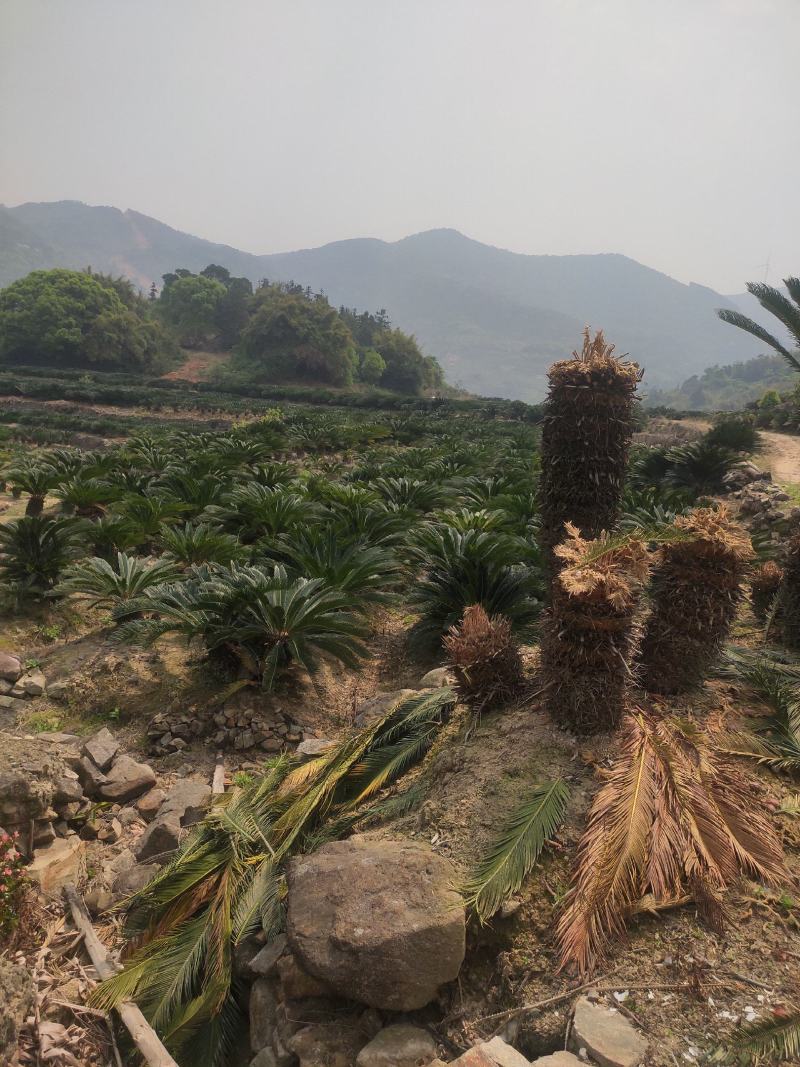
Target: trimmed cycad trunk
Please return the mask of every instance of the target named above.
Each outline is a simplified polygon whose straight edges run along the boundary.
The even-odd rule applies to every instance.
[[[773,603],[783,578],[783,569],[773,561],[768,561],[753,571],[750,581],[752,610],[758,621],[765,622],[772,609]]]
[[[583,536],[591,539],[614,527],[619,515],[621,497],[630,444],[634,428],[634,399],[641,372],[637,364],[624,362],[613,356],[614,345],[607,345],[600,330],[592,340],[587,327],[581,353],[572,353],[574,358],[554,363],[549,372],[550,385],[542,434],[540,492],[542,525],[541,540],[546,560],[552,571],[558,567],[552,551],[564,538],[565,522],[573,523]]]
[[[567,524],[567,540],[554,550],[562,568],[553,581],[552,600],[544,622],[541,645],[541,671],[547,690],[546,705],[557,723],[581,735],[613,730],[627,710],[633,677],[630,665],[636,650],[639,634],[636,615],[641,590],[649,572],[649,557],[645,543],[634,537],[584,540],[574,526]]]
[[[784,580],[781,592],[780,611],[781,630],[785,644],[793,648],[800,648],[800,531],[793,534],[789,540],[784,567]]]
[[[456,688],[462,698],[480,710],[492,707],[512,699],[519,694],[523,680],[522,662],[518,647],[512,636],[510,620],[501,615],[489,617],[481,605],[475,604],[465,608],[461,621],[450,629],[444,639],[443,643],[456,678]]]
[[[663,546],[661,560],[653,574],[650,587],[651,609],[641,649],[642,677],[646,690],[659,693],[681,693],[702,684],[719,653],[720,647],[729,634],[742,593],[742,583],[753,552],[750,539],[744,529],[732,521],[728,509],[722,507],[697,510],[674,521],[680,538]]]

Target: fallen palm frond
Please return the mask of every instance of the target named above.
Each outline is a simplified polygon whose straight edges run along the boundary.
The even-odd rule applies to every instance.
[[[755,786],[734,763],[710,746],[707,739],[691,725],[659,718],[640,710],[625,717],[620,733],[620,752],[592,804],[588,825],[579,848],[572,884],[558,927],[562,967],[573,962],[583,974],[606,954],[612,940],[620,938],[642,899],[651,893],[656,904],[690,895],[704,917],[719,929],[725,920],[723,892],[743,873],[773,885],[789,880],[779,839],[768,820],[760,813]]]
[[[756,1056],[767,1056],[795,1062],[800,1058],[800,1011],[784,1015],[775,1015],[771,1018],[738,1029],[733,1033],[732,1050],[748,1052]]]
[[[642,374],[638,366],[615,357],[613,345],[607,344],[601,330],[592,338],[587,327],[584,332],[582,351],[570,359],[554,363],[548,372],[549,389],[542,435],[539,495],[541,503],[541,541],[549,568],[554,572],[559,566],[553,550],[563,537],[565,523],[573,523],[586,538],[593,538],[614,527],[618,518],[630,444],[635,426],[634,395]]]
[[[524,803],[514,811],[486,853],[470,875],[462,890],[467,906],[473,909],[481,924],[490,919],[510,896],[517,892],[534,866],[544,846],[563,819],[569,794],[567,783],[559,779],[538,786]]]
[[[640,659],[644,684],[648,691],[662,693],[684,692],[703,683],[716,659],[736,614],[746,568],[753,556],[751,542],[745,531],[733,522],[727,508],[700,508],[675,520],[675,528],[686,537],[663,545],[659,564],[654,571],[650,585],[651,610],[641,647]]]
[[[554,552],[565,565],[553,581],[551,606],[544,620],[541,644],[541,672],[548,689],[547,705],[557,723],[582,734],[614,729],[627,707],[633,678],[630,663],[638,641],[636,611],[641,590],[649,570],[649,558],[646,546],[637,536],[602,537],[590,542],[583,539],[576,527],[567,524],[567,538]]]
[[[456,696],[447,687],[404,699],[379,720],[345,740],[320,758],[302,766],[287,757],[278,758],[264,777],[220,796],[174,857],[145,888],[126,901],[126,932],[132,937],[130,954],[122,971],[97,988],[93,1001],[106,1009],[127,998],[135,1000],[171,1050],[187,1064],[195,1058],[211,1067],[226,1064],[244,1017],[244,1001],[233,975],[233,948],[261,928],[269,935],[279,930],[282,922],[283,864],[288,856],[348,832],[359,818],[373,814],[381,807],[376,795],[424,757],[449,719]]]

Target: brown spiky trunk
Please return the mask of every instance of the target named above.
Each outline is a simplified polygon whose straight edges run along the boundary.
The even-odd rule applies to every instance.
[[[487,709],[511,700],[519,694],[523,681],[522,659],[512,635],[510,621],[502,615],[489,617],[482,606],[477,604],[465,608],[461,621],[449,630],[443,641],[450,665],[456,677],[456,688],[462,698],[474,707]]]
[[[721,644],[728,636],[742,593],[742,582],[753,553],[750,539],[745,530],[732,521],[726,507],[698,509],[675,520],[680,539],[663,546],[661,560],[653,574],[650,588],[651,610],[641,648],[642,680],[648,692],[678,693],[687,691],[702,684],[718,656]]]
[[[649,571],[649,559],[646,546],[637,538],[584,540],[574,526],[568,524],[566,541],[555,550],[562,569],[554,579],[551,604],[544,621],[541,644],[541,670],[547,693],[546,706],[557,723],[581,735],[613,730],[628,708],[633,679],[631,664],[638,643],[639,631],[636,616],[641,589]]]
[[[783,578],[783,569],[773,561],[768,561],[754,570],[751,576],[750,583],[751,591],[750,595],[753,612],[757,619],[762,622],[766,621]]]
[[[781,591],[780,608],[780,619],[783,639],[789,647],[800,648],[800,530],[791,536],[788,543],[784,567],[784,579]]]
[[[621,496],[634,424],[634,397],[642,373],[636,364],[621,361],[613,356],[614,345],[607,345],[600,330],[592,340],[587,327],[581,353],[573,353],[573,358],[555,363],[549,370],[550,384],[542,436],[540,494],[542,523],[541,540],[546,562],[553,573],[557,566],[553,548],[564,539],[566,522],[574,524],[585,538],[595,538],[613,528],[619,516]]]

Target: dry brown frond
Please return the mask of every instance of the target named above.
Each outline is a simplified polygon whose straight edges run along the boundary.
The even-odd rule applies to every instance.
[[[522,659],[512,636],[510,621],[502,616],[489,617],[481,605],[467,606],[459,624],[450,628],[443,643],[456,677],[456,688],[460,695],[471,704],[482,709],[491,707],[511,700],[519,693],[523,680]]]
[[[684,536],[661,547],[661,558],[650,583],[651,611],[641,649],[643,681],[648,691],[663,693],[683,692],[704,682],[736,615],[747,565],[754,556],[747,532],[733,521],[726,507],[698,509],[675,520],[675,526]]]
[[[777,835],[759,807],[757,787],[736,764],[712,748],[707,737],[690,726],[639,711],[625,717],[620,733],[620,753],[592,804],[588,824],[578,852],[573,881],[558,927],[562,967],[573,962],[583,974],[606,953],[612,939],[623,935],[628,920],[639,908],[641,899],[651,895],[655,906],[669,906],[686,894],[692,896],[706,921],[719,930],[725,921],[724,892],[741,874],[748,874],[774,886],[791,880]]]
[[[541,644],[541,670],[548,687],[548,705],[555,720],[578,733],[600,732],[615,728],[628,705],[628,698],[633,678],[630,665],[638,640],[636,609],[641,590],[649,571],[649,557],[646,546],[637,538],[610,538],[605,535],[593,541],[586,541],[572,524],[567,524],[568,539],[555,550],[565,566],[553,581],[551,606],[544,619]]]

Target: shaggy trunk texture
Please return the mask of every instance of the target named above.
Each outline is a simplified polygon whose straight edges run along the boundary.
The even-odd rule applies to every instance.
[[[512,699],[520,692],[523,680],[522,662],[518,648],[512,637],[510,620],[501,615],[489,617],[482,606],[478,604],[466,607],[459,625],[451,627],[443,641],[453,671],[456,677],[456,688],[462,698],[479,710],[492,707]]]
[[[649,572],[649,557],[645,544],[635,537],[611,539],[605,536],[590,543],[583,539],[576,527],[566,524],[568,539],[554,550],[562,568],[553,581],[552,602],[544,621],[541,645],[541,672],[547,688],[546,705],[556,722],[580,735],[613,730],[627,710],[633,678],[631,667],[639,636],[636,614],[640,593]]]
[[[630,444],[634,428],[634,396],[642,372],[636,364],[624,362],[613,356],[614,345],[607,345],[600,330],[592,341],[587,327],[581,353],[573,353],[573,358],[555,363],[549,370],[550,385],[542,434],[540,494],[542,523],[541,540],[546,562],[553,573],[559,567],[553,550],[565,538],[565,524],[570,521],[586,538],[596,538],[604,531],[611,530],[617,521]]]
[[[772,561],[768,561],[754,570],[750,581],[752,610],[758,621],[765,622],[770,612],[776,595],[783,579],[783,571],[781,567]]]
[[[784,578],[779,609],[782,636],[787,646],[800,649],[800,530],[792,535],[788,543],[784,569]]]
[[[750,538],[744,530],[732,521],[726,507],[698,509],[675,520],[681,539],[663,546],[661,561],[654,572],[650,587],[651,609],[641,650],[642,678],[647,691],[667,694],[684,692],[702,684],[718,655],[721,644],[728,636],[742,592],[742,582],[753,553]]]

